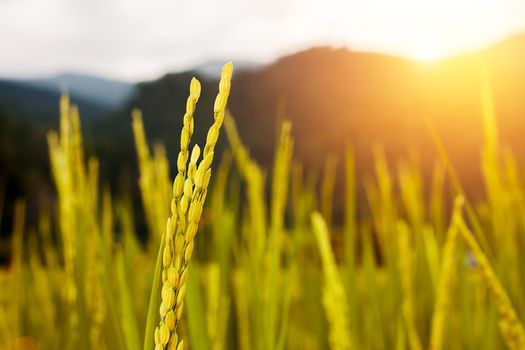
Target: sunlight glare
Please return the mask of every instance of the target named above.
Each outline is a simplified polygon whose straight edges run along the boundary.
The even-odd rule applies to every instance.
[[[431,62],[436,60],[439,59],[439,55],[436,52],[436,51],[430,48],[424,48],[419,50],[414,56],[414,58],[422,62]]]

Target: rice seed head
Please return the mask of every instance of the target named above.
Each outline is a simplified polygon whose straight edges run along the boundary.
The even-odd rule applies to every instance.
[[[171,240],[175,234],[177,226],[177,219],[176,215],[177,215],[176,211],[173,213],[172,220],[170,220],[170,225],[169,229],[170,235],[170,242]]]
[[[190,130],[190,134],[191,132],[193,135],[194,129],[194,120],[192,117],[187,124],[188,124]]]
[[[180,172],[176,177],[174,181],[173,188],[173,196],[176,198],[180,197],[182,193],[184,185],[184,178],[182,174]]]
[[[179,320],[180,320],[180,317],[181,319],[184,304],[178,304],[175,312],[176,314],[176,319]]]
[[[190,95],[193,99],[198,100],[200,96],[201,92],[201,85],[199,81],[194,77],[193,77],[190,84]]]
[[[173,287],[168,284],[164,284],[162,290],[161,294],[162,300],[168,310],[172,308],[174,304],[175,298],[175,292],[173,288]]]
[[[175,270],[176,268],[178,272],[181,268],[182,264],[182,256],[180,255],[180,251],[177,253],[179,253],[175,259],[175,265],[174,263]]]
[[[198,171],[202,169],[203,172],[210,168],[211,165],[214,157],[214,152],[212,151],[205,156],[199,165],[198,169],[196,170]]]
[[[166,311],[164,316],[165,318],[165,316],[169,310],[170,310],[174,307],[176,299],[175,298],[175,293],[172,288],[171,290],[166,296],[165,303]]]
[[[218,139],[219,134],[219,130],[220,126],[213,124],[208,131],[207,135],[206,144],[209,145],[215,145]]]
[[[190,261],[189,260],[191,257],[193,250],[194,246],[194,242],[193,240],[189,242],[186,247],[185,252],[184,258],[186,263]]]
[[[227,98],[224,93],[219,92],[219,93],[216,97],[214,105],[214,112],[216,113],[225,109],[227,101]]]
[[[166,226],[166,239],[167,245],[166,243],[166,248],[168,248],[169,244],[169,242],[171,242],[175,233],[176,227],[176,218],[174,217],[172,217],[168,219]]]
[[[182,285],[178,292],[176,302],[177,300],[177,305],[182,305],[185,296],[186,290],[186,284]]]
[[[183,152],[181,151],[178,156],[177,163],[177,167],[179,171],[179,173],[184,172],[186,169],[187,156],[187,152]]]
[[[232,76],[233,72],[233,63],[231,62],[227,62],[223,67],[221,73],[221,81],[231,81]]]
[[[221,80],[219,84],[219,90],[222,91],[229,91],[231,86],[231,81],[229,80]]]
[[[69,113],[70,109],[70,100],[68,95],[63,94],[62,96],[61,94],[59,106],[60,106],[60,114],[61,118],[65,118]]]
[[[204,169],[199,167],[199,169],[195,174],[194,178],[195,186],[196,187],[200,189],[204,188],[204,179],[205,171]]]
[[[168,268],[167,273],[167,281],[169,285],[173,288],[177,288],[179,279],[179,275],[176,269],[172,266]]]
[[[225,111],[219,111],[215,113],[214,112],[215,123],[219,128],[221,127],[224,120],[225,115]]]
[[[180,201],[180,207],[179,205],[180,213],[183,215],[187,212],[189,204],[189,198],[186,196],[182,196],[181,200]]]
[[[196,164],[200,156],[200,151],[201,153],[200,147],[196,144],[193,148],[191,153],[190,162],[191,163]]]
[[[463,238],[466,242],[478,264],[480,271],[484,278],[487,286],[495,301],[498,314],[498,323],[504,340],[509,349],[525,349],[525,330],[515,311],[511,301],[506,291],[488,259],[473,234],[467,226],[462,217],[458,219],[459,225],[459,229]]]
[[[186,110],[188,114],[194,114],[196,106],[196,100],[192,99],[192,97],[190,96],[187,101]]]
[[[166,267],[171,263],[172,258],[171,254],[171,250],[169,246],[165,246],[164,248],[163,257],[163,266]]]
[[[185,285],[188,277],[188,269],[185,269],[183,273],[181,274],[180,279],[180,283],[181,285]]]
[[[193,240],[197,232],[198,226],[196,223],[192,222],[188,225],[188,227],[186,231],[185,239],[186,241],[190,241]]]
[[[193,181],[192,183],[191,179],[186,179],[184,186],[184,196],[188,198],[190,198],[192,197],[193,189]]]
[[[175,312],[172,310],[171,310],[166,314],[165,319],[166,325],[167,325],[170,331],[172,331],[175,329],[176,317]]]
[[[197,169],[196,164],[192,163],[189,165],[188,174],[188,179],[194,180],[194,177]]]
[[[174,332],[171,337],[168,345],[168,349],[171,350],[175,350],[178,342],[178,336],[176,332]]]
[[[190,210],[189,215],[190,222],[197,223],[200,221],[200,218],[202,214],[203,207],[201,202],[199,201],[196,201],[192,202]]]
[[[170,207],[171,211],[172,214],[176,214],[177,212],[176,203],[177,203],[175,199],[173,199],[172,198],[171,203]]]
[[[160,345],[161,343],[164,347],[168,342],[170,337],[170,333],[169,329],[167,325],[163,323],[160,327]]]
[[[205,189],[208,187],[211,177],[211,172],[212,174],[211,168],[207,170],[204,176],[204,178],[202,182],[202,188],[206,188]]]
[[[154,336],[154,340],[156,345],[159,345],[160,343],[160,329],[158,325],[155,329]]]
[[[175,254],[177,255],[181,252],[185,242],[185,239],[183,235],[182,234],[178,234],[175,240]],[[176,257],[179,258],[178,256]]]
[[[161,304],[159,308],[159,313],[161,317],[165,317],[166,314],[168,310],[165,303],[163,302],[161,302]]]
[[[166,247],[163,252],[162,261],[163,266],[162,275],[163,285],[161,293],[162,300],[159,311],[161,316],[156,342],[160,344],[162,349],[168,348],[182,350],[184,346],[182,339],[179,343],[176,331],[177,324],[182,315],[188,275],[187,267],[194,248],[194,241],[203,208],[203,204],[207,194],[207,188],[211,174],[210,168],[214,155],[213,150],[218,138],[218,134],[224,118],[224,112],[229,94],[233,66],[229,63],[223,67],[218,93],[214,106],[214,123],[207,133],[207,140],[202,159],[197,167],[201,151],[198,145],[194,146],[190,155],[187,150],[193,133],[194,121],[193,116],[201,88],[200,84],[196,79],[192,79],[190,86],[190,94],[187,101],[180,141],[180,150],[177,160],[178,173],[173,182],[173,198],[170,204],[171,215],[166,224]]]

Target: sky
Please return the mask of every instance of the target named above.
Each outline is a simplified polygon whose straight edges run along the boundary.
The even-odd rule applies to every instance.
[[[129,81],[150,80],[172,71],[179,71],[214,60],[227,60],[266,63],[299,50],[318,45],[346,46],[354,50],[379,52],[426,60],[442,58],[483,47],[525,30],[525,0],[244,0],[0,0],[0,77],[38,77],[64,72],[80,72]]]

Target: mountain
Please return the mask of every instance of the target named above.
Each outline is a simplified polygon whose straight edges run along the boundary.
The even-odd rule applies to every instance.
[[[190,70],[197,75],[207,79],[219,79],[222,66],[223,66],[226,60],[212,60],[194,67]],[[251,71],[258,70],[264,67],[264,65],[255,62],[245,61],[235,61],[235,69],[239,71]]]
[[[327,155],[334,154],[342,161],[345,145],[350,144],[354,148],[360,176],[368,176],[374,171],[372,150],[381,145],[389,159],[417,157],[425,176],[429,179],[436,159],[435,147],[429,132],[429,125],[439,134],[468,190],[475,195],[481,195],[480,154],[483,137],[479,72],[480,62],[485,62],[488,68],[502,144],[512,147],[519,157],[525,157],[525,142],[521,136],[525,127],[525,65],[525,35],[498,44],[481,51],[431,63],[424,63],[396,57],[351,51],[341,48],[317,47],[285,57],[268,66],[249,71],[235,70],[229,106],[236,120],[241,136],[255,157],[267,167],[272,163],[276,129],[280,119],[285,118],[292,120],[295,140],[295,157],[311,170],[321,169]],[[195,138],[197,142],[204,143],[206,128],[211,122],[213,99],[217,89],[217,80],[199,71],[177,74],[169,74],[156,81],[139,84],[135,95],[119,112],[100,122],[101,128],[96,132],[102,140],[99,155],[103,149],[112,149],[112,159],[134,159],[129,113],[133,107],[142,108],[149,141],[159,140],[166,144],[169,153],[173,158],[176,154],[189,82],[193,74],[201,78],[203,95],[197,108]],[[224,149],[226,139],[222,136],[217,155]],[[115,162],[103,162],[110,165],[112,174],[119,165]],[[115,133],[103,130],[119,130],[119,137],[111,137]]]
[[[482,104],[480,90],[480,62],[485,62],[488,68],[501,144],[512,148],[519,159],[525,158],[525,141],[522,135],[525,128],[525,46],[525,36],[518,36],[478,52],[455,57],[442,61],[423,63],[397,57],[352,51],[344,48],[317,47],[284,57],[269,65],[235,70],[229,104],[242,138],[255,158],[269,169],[272,162],[277,127],[284,117],[293,122],[294,157],[303,163],[307,172],[319,172],[329,154],[338,156],[340,174],[345,147],[350,144],[354,148],[359,178],[364,179],[374,172],[374,149],[381,145],[390,163],[395,159],[417,159],[425,177],[429,182],[437,156],[429,130],[429,125],[439,134],[461,179],[470,195],[481,196],[480,153],[483,140]],[[173,167],[179,146],[180,131],[191,77],[196,75],[202,83],[202,95],[197,106],[194,141],[202,145],[205,141],[207,128],[212,122],[213,101],[218,87],[218,75],[210,74],[210,66],[219,71],[219,62],[213,62],[190,71],[166,75],[156,80],[137,84],[130,98],[103,118],[86,119],[90,121],[84,131],[89,154],[95,153],[100,159],[101,178],[116,184],[120,174],[127,174],[129,183],[136,183],[136,158],[131,126],[131,110],[136,107],[141,108],[149,143],[161,142],[165,144]],[[17,96],[19,109],[38,105],[37,101],[48,99],[58,102],[58,93],[40,90],[33,96],[16,93],[21,86],[3,88],[0,83],[0,107],[9,117],[11,108],[2,108],[6,93]],[[227,143],[224,134],[219,139],[217,155],[226,149]],[[46,154],[45,138],[39,146],[32,147],[32,152]],[[82,116],[89,116],[90,105],[79,105]],[[12,137],[12,150],[26,147]]]
[[[18,81],[0,80],[0,189],[6,189],[6,201],[9,205],[5,208],[7,217],[12,209],[10,205],[14,199],[21,196],[34,199],[28,203],[30,212],[34,212],[35,206],[47,201],[51,198],[52,188],[50,175],[47,140],[46,136],[49,130],[58,128],[59,104],[60,93],[32,86]],[[91,133],[91,125],[94,121],[107,115],[111,109],[105,106],[84,98],[77,98],[73,96],[73,100],[79,107],[82,118],[83,129],[88,147],[93,137]]]
[[[85,99],[106,107],[113,108],[119,107],[130,98],[134,91],[134,84],[121,81],[106,79],[94,76],[71,73],[66,73],[46,78],[21,81],[28,85],[45,89],[57,93],[61,93],[66,92],[76,99]]]
[[[160,141],[170,150],[175,149],[179,143],[180,132],[182,125],[181,117],[184,113],[189,86],[192,76],[197,75],[201,81],[202,89],[201,97],[194,117],[207,125],[211,124],[210,113],[213,109],[211,102],[218,87],[215,80],[209,80],[193,71],[174,74],[168,74],[157,80],[149,82],[139,83],[134,97],[122,108],[106,118],[97,122],[93,126],[93,134],[98,136],[94,142],[95,151],[101,160],[103,175],[119,174],[123,168],[136,170],[135,146],[131,126],[131,110],[139,107],[143,112],[146,134],[151,144]],[[206,139],[203,128],[195,128],[194,139],[201,142]],[[169,157],[174,161],[175,152],[169,151]]]
[[[30,85],[19,81],[9,80],[0,80],[0,106],[4,111],[4,113],[12,118],[20,121],[39,122],[47,121],[55,124],[58,118],[58,103],[60,96],[59,92]],[[89,120],[98,118],[107,114],[111,110],[106,106],[85,98],[73,96],[74,101],[78,105],[84,120]]]

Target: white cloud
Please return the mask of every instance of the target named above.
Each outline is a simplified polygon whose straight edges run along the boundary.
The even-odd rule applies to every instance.
[[[343,44],[360,49],[392,52],[400,54],[415,54],[416,46],[428,46],[447,54],[475,47],[525,28],[525,5],[520,0],[443,0],[439,1],[421,0],[218,0],[184,1],[174,0],[0,0],[0,76],[30,76],[51,74],[62,71],[77,71],[130,80],[151,79],[171,70],[178,70],[213,59],[225,58],[266,61],[300,48],[322,43]]]

